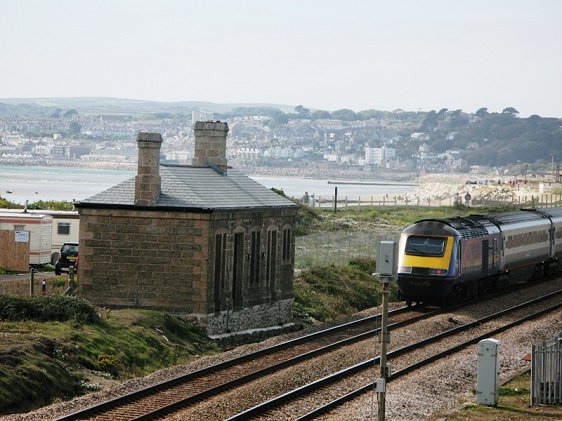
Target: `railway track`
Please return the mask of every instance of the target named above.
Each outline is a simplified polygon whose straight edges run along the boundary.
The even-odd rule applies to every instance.
[[[291,419],[306,420],[313,419],[332,410],[338,406],[372,390],[374,386],[374,379],[350,390],[348,386],[339,386],[340,382],[346,381],[352,377],[357,376],[363,380],[367,378],[372,378],[372,370],[379,362],[379,357],[375,357],[290,391],[230,417],[228,420],[257,419]],[[391,362],[401,356],[421,351],[428,346],[443,340],[475,329],[480,331],[436,353],[432,353],[428,356],[420,357],[416,362],[406,365],[391,375],[388,381],[392,381],[431,363],[461,350],[467,346],[548,313],[562,308],[562,290],[558,290],[487,316],[466,324],[453,328],[418,342],[413,343],[388,353],[388,357]],[[320,405],[307,413],[296,416],[292,410],[286,407],[295,406],[299,407],[298,400],[306,400],[309,408],[316,401],[313,396],[317,393],[323,397],[317,401],[326,401],[325,397],[335,393],[341,395],[325,404]],[[527,312],[505,323],[500,323],[482,331],[483,327],[506,316],[511,316],[519,312]],[[337,392],[327,392],[335,388]]]
[[[212,397],[262,376],[270,374],[292,365],[362,340],[370,339],[381,329],[375,327],[380,321],[380,315],[374,315],[332,327],[301,337],[213,366],[104,402],[56,419],[59,420],[83,420],[87,419],[98,420],[147,420],[165,416],[193,404]],[[417,307],[403,307],[390,312],[391,327],[398,328],[438,314],[440,310]]]
[[[371,338],[380,330],[373,328],[380,323],[380,315],[375,315],[339,325],[288,341],[203,369],[127,394],[57,418],[57,420],[80,420],[87,419],[110,420],[116,419],[129,420],[137,420],[161,418],[218,396],[256,379],[351,344]],[[400,308],[390,312],[391,329],[395,329],[437,315],[440,311],[417,306]],[[526,284],[517,289],[533,287]],[[493,298],[500,294],[492,294],[487,298]],[[448,312],[455,309],[448,307]]]

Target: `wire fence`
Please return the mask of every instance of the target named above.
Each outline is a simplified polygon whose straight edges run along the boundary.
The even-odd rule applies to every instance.
[[[347,231],[325,232],[316,233],[301,237],[297,237],[295,246],[295,268],[302,269],[314,266],[328,265],[332,264],[337,265],[347,265],[352,259],[363,258],[375,259],[377,246],[383,240],[393,240],[398,241],[400,236],[400,230],[374,230],[370,231]]]
[[[550,193],[540,194],[535,194],[495,196],[479,197],[473,198],[466,202],[456,195],[445,195],[442,197],[422,198],[418,197],[413,199],[409,199],[402,196],[333,196],[319,196],[311,195],[305,203],[312,208],[327,208],[338,209],[387,206],[414,207],[425,206],[430,207],[453,206],[457,204],[463,204],[471,206],[493,206],[510,205],[520,207],[549,207],[562,205],[562,194],[556,194]]]
[[[541,405],[562,404],[562,331],[559,336],[549,341],[545,341],[540,345],[533,345],[532,350],[531,383],[531,401],[532,405]]]
[[[399,240],[400,230],[367,230],[322,232],[296,238],[295,261],[295,268],[300,269],[320,265],[344,265],[357,258],[376,259],[376,249],[381,240]],[[330,207],[340,209],[349,207],[404,206],[408,207],[425,206],[442,207],[456,204],[454,197],[409,201],[403,201],[395,197],[388,199],[374,200],[374,198],[359,197],[353,198],[345,197],[336,201],[334,196],[330,197],[322,197],[309,201],[309,207]],[[492,206],[511,205],[515,207],[548,207],[562,205],[562,195],[554,194],[539,194],[535,195],[524,195],[516,197],[496,198],[479,198],[471,201],[470,206]]]

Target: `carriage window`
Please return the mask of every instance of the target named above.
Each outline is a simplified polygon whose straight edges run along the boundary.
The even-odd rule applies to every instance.
[[[410,255],[431,256],[443,256],[447,239],[446,238],[414,236],[410,236],[407,240],[405,249],[406,253]]]
[[[69,235],[70,233],[70,223],[58,223],[57,228],[57,233],[60,235]]]

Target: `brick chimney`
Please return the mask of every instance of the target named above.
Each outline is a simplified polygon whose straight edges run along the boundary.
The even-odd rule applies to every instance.
[[[162,137],[160,133],[156,133],[140,132],[137,137],[138,151],[138,169],[135,181],[135,200],[134,202],[136,206],[155,206],[160,194],[161,188],[161,179],[159,174],[160,158],[160,150],[162,141]]]
[[[194,125],[195,141],[194,157],[192,163],[195,166],[210,166],[222,173],[227,174],[226,145],[226,137],[229,130],[227,123],[206,121],[208,122],[198,121]]]

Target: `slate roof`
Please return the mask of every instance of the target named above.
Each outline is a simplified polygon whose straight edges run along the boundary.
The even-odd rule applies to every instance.
[[[229,168],[226,176],[209,167],[184,166],[176,165],[166,165],[160,164],[161,192],[155,208],[183,208],[213,210],[246,208],[297,207],[293,202],[277,194],[236,170]],[[77,207],[87,207],[134,206],[135,176],[125,181],[77,203]]]

